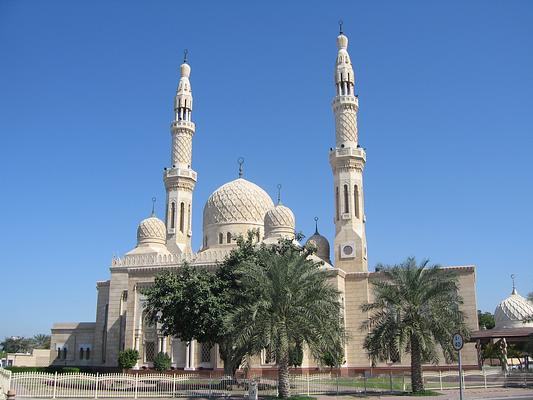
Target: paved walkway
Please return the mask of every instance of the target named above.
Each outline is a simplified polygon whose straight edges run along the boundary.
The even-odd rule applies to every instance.
[[[487,389],[469,389],[464,392],[464,400],[499,399],[533,399],[533,389],[515,388],[491,388]],[[384,395],[368,396],[369,399],[392,400],[418,400],[423,399],[446,400],[459,400],[459,390],[446,390],[438,392],[442,394],[439,396],[404,396]],[[365,396],[361,394],[357,395],[327,396],[316,396],[318,400],[352,400],[364,398]]]

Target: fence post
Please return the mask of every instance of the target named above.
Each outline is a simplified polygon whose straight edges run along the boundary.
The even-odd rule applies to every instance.
[[[172,397],[175,397],[176,385],[176,374],[174,371],[173,375],[172,388]]]
[[[52,398],[54,399],[56,398],[57,388],[57,370],[54,375],[54,381],[53,390],[53,394]]]
[[[364,376],[363,374],[364,382],[364,393],[366,397],[367,391],[367,380],[366,371],[364,371]]]
[[[308,370],[307,377],[307,395],[309,398],[310,394],[310,377],[309,372]]]
[[[98,397],[98,388],[99,378],[99,374],[97,371],[96,376],[95,393],[95,399],[99,398]]]
[[[212,374],[210,371],[209,376],[209,392],[208,397],[211,398],[212,396]]]
[[[404,392],[406,391],[405,378],[405,370],[402,374],[402,391]]]
[[[484,384],[484,388],[487,389],[487,381],[486,372],[484,368],[482,371],[483,372]]]
[[[392,394],[393,390],[393,383],[392,370],[390,370],[389,373],[389,381],[390,391]]]
[[[135,383],[134,398],[137,399],[138,397],[138,375],[140,374],[136,373],[135,379]]]
[[[442,370],[439,370],[439,378],[440,390],[443,390],[442,375]]]
[[[339,391],[339,387],[338,372],[336,374],[336,394],[338,397]]]

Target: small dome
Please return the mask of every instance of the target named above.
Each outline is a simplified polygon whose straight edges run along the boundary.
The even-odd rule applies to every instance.
[[[151,244],[165,244],[166,240],[166,227],[163,221],[162,221],[153,215],[148,218],[144,219],[139,225],[137,231],[137,239],[138,245]]]
[[[341,33],[337,38],[337,47],[339,50],[342,49],[347,49],[348,45],[348,37]]]
[[[204,227],[209,225],[233,223],[246,223],[263,226],[265,213],[274,206],[272,200],[268,194],[261,188],[255,184],[242,178],[238,178],[219,187],[208,199],[204,208]]]
[[[293,212],[287,207],[279,204],[267,211],[264,218],[265,234],[266,237],[275,236],[290,236],[294,237],[295,223],[295,218]]]
[[[495,320],[495,328],[508,328],[531,327],[533,326],[533,322],[526,323],[522,322],[528,317],[533,316],[533,303],[529,301],[517,293],[516,289],[513,288],[512,294],[504,300],[496,307],[494,316]]]
[[[186,63],[182,63],[180,67],[181,76],[189,78],[191,70],[191,67]]]
[[[311,244],[316,247],[316,254],[319,258],[328,263],[331,264],[330,257],[330,245],[328,239],[318,233],[318,225],[316,225],[315,233],[307,240],[306,244]],[[316,224],[319,218],[315,218]]]

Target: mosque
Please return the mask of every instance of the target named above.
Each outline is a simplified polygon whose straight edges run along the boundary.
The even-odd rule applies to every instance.
[[[158,327],[147,323],[143,309],[143,289],[152,284],[156,275],[162,271],[180,268],[184,261],[196,267],[215,268],[236,245],[235,238],[253,229],[259,231],[257,241],[275,242],[280,238],[295,238],[295,216],[293,211],[279,202],[275,204],[263,189],[242,177],[221,185],[208,199],[203,210],[203,227],[202,246],[196,253],[191,246],[193,197],[197,175],[192,166],[192,148],[195,125],[192,118],[193,100],[190,78],[192,68],[185,60],[181,67],[181,73],[174,104],[174,119],[171,124],[171,161],[162,174],[166,192],[166,213],[164,221],[153,214],[140,222],[137,231],[137,245],[120,258],[113,258],[110,268],[110,279],[97,282],[96,322],[56,323],[52,327],[51,363],[56,365],[116,367],[119,351],[130,348],[138,349],[140,356],[137,367],[150,367],[157,352],[169,353],[174,369],[193,370],[208,369],[219,370],[223,367],[216,348],[194,341],[185,343],[175,338],[163,336]],[[331,272],[331,281],[341,293],[345,321],[351,340],[346,344],[344,370],[370,368],[371,363],[362,346],[366,333],[359,328],[368,315],[360,310],[361,304],[372,301],[372,281],[380,278],[380,273],[368,271],[363,181],[366,153],[360,145],[357,121],[359,101],[355,91],[355,76],[348,50],[348,37],[341,32],[337,38],[337,53],[334,70],[334,95],[332,106],[335,119],[335,144],[328,153],[333,179],[328,185],[334,200],[334,208],[331,212],[335,226],[335,236],[331,243],[317,231],[308,239],[317,247],[316,255]],[[457,271],[468,324],[475,331],[478,325],[475,286],[475,266],[468,265],[447,267]],[[474,344],[470,343],[463,349],[463,364],[477,366],[477,356]],[[260,370],[276,368],[266,353],[254,358],[252,368]],[[305,353],[302,369],[313,370],[318,367],[316,360]],[[406,357],[401,366],[408,366],[409,361]]]

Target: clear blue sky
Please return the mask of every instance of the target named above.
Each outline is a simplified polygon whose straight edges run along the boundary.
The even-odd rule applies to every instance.
[[[1,276],[0,337],[48,332],[54,321],[94,321],[96,281],[108,279],[110,258],[134,247],[137,223],[149,214],[152,196],[158,196],[157,213],[163,216],[164,190],[161,171],[169,164],[172,107],[183,49],[188,47],[194,98],[193,118],[197,126],[192,164],[199,177],[194,195],[193,232],[195,249],[201,245],[202,207],[211,192],[237,175],[236,158],[245,156],[245,176],[275,196],[276,184],[283,184],[283,202],[295,211],[298,229],[311,235],[316,214],[320,219],[320,231],[333,240],[333,190],[327,150],[334,144],[334,122],[331,109],[337,21],[342,17],[357,78],[356,89],[360,99],[360,142],[367,150],[365,186],[369,264],[398,262],[411,255],[447,265],[477,264],[478,308],[491,311],[511,290],[510,273],[515,273],[521,294],[533,290],[533,179],[532,175],[533,57],[533,1],[377,1],[256,2],[140,1],[30,1],[0,0],[0,227]]]

